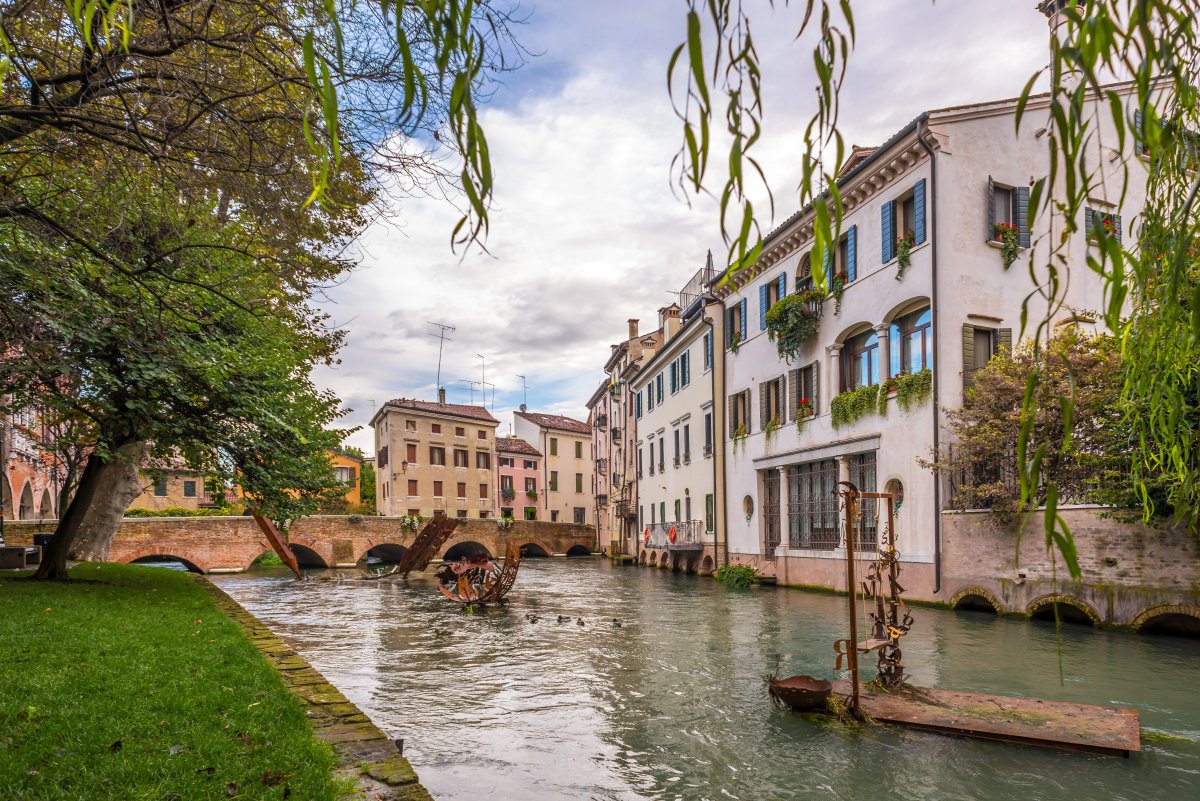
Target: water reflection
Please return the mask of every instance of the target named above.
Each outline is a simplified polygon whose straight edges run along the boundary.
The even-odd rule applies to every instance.
[[[436,594],[432,580],[298,584],[282,574],[246,574],[213,579],[290,642],[384,729],[406,739],[406,751],[436,799],[574,799],[1153,799],[1193,797],[1200,772],[1200,642],[1069,627],[1063,641],[1066,683],[1059,685],[1054,625],[1000,619],[990,615],[914,609],[916,622],[905,643],[906,661],[916,682],[935,686],[1136,707],[1144,728],[1170,737],[1144,742],[1145,751],[1129,760],[1046,751],[893,730],[850,735],[770,706],[763,681],[779,661],[785,671],[832,677],[831,641],[844,635],[844,604],[838,597],[785,590],[730,591],[712,581],[586,560],[527,561],[507,606],[468,616]]]

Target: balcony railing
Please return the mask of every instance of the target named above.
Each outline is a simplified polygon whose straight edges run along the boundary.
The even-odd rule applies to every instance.
[[[673,466],[676,468],[680,467],[681,461],[679,456],[675,456],[674,458],[673,456]]]
[[[649,535],[648,547],[657,548],[665,548],[669,550],[698,550],[703,548],[704,523],[700,520],[677,521],[649,524],[647,528]],[[671,532],[673,528],[675,535],[675,541],[671,542]]]
[[[713,448],[712,444],[705,444],[703,447],[703,457],[707,458],[711,457],[713,452]]]
[[[599,414],[595,419],[594,423],[594,427],[599,430],[606,430],[608,422],[606,414]]]
[[[608,496],[605,492],[600,494],[597,494],[596,499],[597,504],[601,506],[607,506],[608,502]]]
[[[631,502],[626,500],[617,501],[615,508],[616,516],[625,519],[636,519],[637,514],[636,510]]]
[[[596,459],[596,471],[602,473],[607,472],[608,468],[608,459],[604,457]]]
[[[614,426],[611,431],[611,439],[616,440],[620,439],[621,435],[621,428]]]

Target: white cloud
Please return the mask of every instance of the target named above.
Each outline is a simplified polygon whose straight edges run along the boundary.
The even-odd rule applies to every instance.
[[[667,172],[681,135],[664,88],[667,58],[684,33],[683,3],[606,2],[602,3],[548,3],[518,33],[533,51],[545,54],[510,79],[483,116],[497,179],[488,255],[473,253],[461,260],[450,252],[449,236],[459,213],[443,200],[410,200],[398,210],[402,220],[373,227],[363,241],[363,266],[329,294],[331,314],[350,332],[341,365],[316,375],[356,410],[347,422],[365,426],[374,404],[399,396],[433,398],[439,346],[428,320],[456,326],[443,352],[442,381],[453,401],[466,402],[472,395],[462,379],[479,380],[483,353],[503,432],[522,396],[519,374],[528,379],[530,407],[582,417],[612,343],[624,337],[627,317],[641,317],[644,330],[656,326],[656,313],[703,263],[706,249],[722,254],[715,203],[705,197],[690,209],[671,194]],[[1000,0],[929,4],[904,0],[858,0],[858,45],[843,95],[841,120],[847,143],[878,144],[924,109],[1014,95],[1046,58],[1046,23],[1035,10]],[[759,153],[776,192],[776,224],[794,211],[803,125],[811,111],[813,80],[809,49],[790,40],[802,10],[791,6],[775,13],[756,11],[756,36],[765,67],[766,134]],[[369,429],[352,437],[353,444],[369,446]]]

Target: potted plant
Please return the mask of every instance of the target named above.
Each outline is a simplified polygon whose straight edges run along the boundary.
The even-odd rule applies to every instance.
[[[497,520],[497,529],[501,531],[509,531],[514,527],[515,523],[514,518],[506,515],[501,515]]]
[[[538,492],[534,489],[526,490],[526,494],[529,499],[536,501],[538,496]]]
[[[820,315],[812,312],[811,294],[814,290],[808,292],[789,296],[779,301],[771,307],[766,316],[767,333],[770,339],[776,343],[779,356],[789,362],[798,356],[804,343],[816,336],[819,326]],[[815,292],[816,296],[823,298],[820,292]],[[818,302],[817,309],[821,308]]]
[[[1017,226],[1009,223],[995,223],[994,228],[994,239],[1001,244],[1002,259],[1006,270],[1014,263],[1018,256],[1019,248],[1020,233]]]
[[[731,333],[729,347],[730,351],[736,354],[740,344],[740,336],[739,332],[735,331]]]
[[[512,501],[515,497],[516,493],[514,488],[510,486],[503,486],[501,491],[502,498],[506,501]]]
[[[813,404],[810,398],[805,397],[801,399],[796,411],[796,426],[798,434],[802,430],[804,425],[808,418],[814,416],[815,412]]]
[[[906,233],[897,237],[896,244],[896,255],[898,267],[896,276],[896,280],[901,280],[905,269],[911,265],[911,253],[912,249],[915,245],[915,233],[911,230]]]
[[[767,422],[763,429],[764,436],[767,443],[770,443],[774,436],[781,426],[781,421],[778,415],[775,415]]]
[[[414,533],[420,529],[422,520],[418,515],[405,515],[400,518],[400,526],[403,531]]]
[[[747,436],[747,431],[744,423],[739,423],[739,424],[734,431],[731,438],[733,442],[735,453],[739,444],[744,444]]]

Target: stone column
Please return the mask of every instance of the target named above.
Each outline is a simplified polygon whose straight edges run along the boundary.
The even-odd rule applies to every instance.
[[[881,359],[880,374],[881,382],[886,380],[891,377],[890,370],[889,325],[885,324],[881,324],[874,327],[878,340],[878,351]]]
[[[838,469],[838,478],[839,482],[850,481],[849,457],[844,455],[840,455],[835,457]],[[838,514],[838,520],[841,537],[839,544],[839,550],[844,551],[847,547],[847,537],[848,533],[845,529],[845,517],[844,510],[839,509]]]
[[[842,354],[842,345],[831,345],[826,347],[830,358],[829,363],[829,375],[827,384],[828,388],[826,392],[818,394],[819,401],[822,394],[827,398],[820,402],[827,407],[839,392],[841,372],[840,362]],[[814,415],[820,413],[820,409],[814,408]]]
[[[784,548],[790,547],[790,522],[789,499],[789,490],[786,466],[775,467],[779,475],[779,504],[780,546]]]

